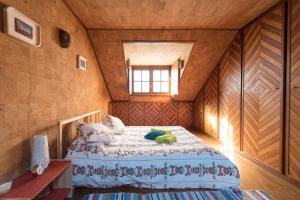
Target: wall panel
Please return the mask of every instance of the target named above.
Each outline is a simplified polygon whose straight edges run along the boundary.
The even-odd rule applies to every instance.
[[[171,102],[167,102],[169,103],[162,103],[162,125],[177,125],[178,123],[177,116],[177,103]]]
[[[141,126],[145,125],[145,104],[141,102],[130,102],[129,105],[129,125],[132,126]]]
[[[118,117],[127,125],[138,125],[153,126],[158,125],[156,126],[162,125],[166,126],[177,125],[182,126],[188,129],[193,129],[193,102],[112,102],[112,115]]]
[[[204,89],[204,131],[212,136],[216,138],[218,138],[218,67],[216,67],[211,74],[205,84]]]
[[[290,81],[290,98],[289,102],[290,106],[289,115],[289,132],[287,140],[287,168],[286,172],[288,176],[300,183],[300,122],[300,63],[300,0],[292,0],[291,27],[291,58]]]
[[[194,103],[194,128],[197,130],[203,130],[204,128],[204,99],[203,88],[199,93]]]
[[[241,93],[241,36],[242,35],[238,34],[232,43],[230,47],[226,52],[222,58],[219,65],[219,78],[220,83],[219,94],[220,98],[219,107],[220,111],[219,116],[219,135],[220,139],[224,144],[233,145],[237,148],[240,148],[240,127]]]
[[[112,105],[112,115],[117,117],[121,119],[125,124],[129,124],[129,103],[127,102],[120,102],[116,103],[111,103]]]
[[[152,126],[153,125],[160,125],[162,124],[161,113],[161,103],[153,102],[149,103],[145,103],[145,124]]]
[[[179,102],[178,105],[178,125],[180,126],[187,127],[189,129],[193,128],[193,103],[185,103]]]
[[[281,164],[281,127],[280,123],[281,117],[281,101],[283,64],[284,17],[283,15],[284,9],[283,4],[255,21],[251,25],[244,29],[244,49],[245,53],[244,80],[244,132],[243,145],[244,151],[253,157],[276,170],[279,171]]]

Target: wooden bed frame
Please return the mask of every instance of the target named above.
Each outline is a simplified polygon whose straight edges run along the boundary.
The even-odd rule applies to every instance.
[[[66,150],[71,144],[74,139],[77,135],[77,130],[76,125],[83,123],[97,122],[101,122],[101,110],[97,110],[92,112],[87,113],[77,116],[59,121],[58,123],[59,127],[59,132],[57,138],[57,157],[58,159],[62,159],[65,155],[66,154]]]

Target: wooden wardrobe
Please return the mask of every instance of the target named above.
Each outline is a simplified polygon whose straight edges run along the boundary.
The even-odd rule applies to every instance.
[[[284,66],[284,14],[285,8],[283,3],[252,23],[243,30],[244,36],[244,73],[243,100],[244,104],[243,111],[243,151],[253,157],[257,160],[279,172],[282,170],[282,134],[283,128],[282,123],[283,119],[283,110]]]
[[[290,60],[290,68],[288,72],[288,82],[287,92],[289,95],[287,101],[287,120],[286,143],[286,168],[285,172],[288,177],[300,183],[300,0],[293,0],[291,4],[290,42],[289,51],[290,53],[288,57]]]

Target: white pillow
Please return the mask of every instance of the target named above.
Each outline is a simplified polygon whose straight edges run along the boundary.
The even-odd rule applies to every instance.
[[[109,128],[102,124],[90,123],[88,124],[84,124],[78,125],[78,128],[80,132],[82,137],[88,142],[98,142],[108,144],[116,141],[112,132]]]
[[[104,116],[103,120],[103,124],[109,128],[109,129],[113,131],[113,134],[118,135],[122,135],[124,132],[126,127],[125,126],[121,120],[119,118],[108,115]]]

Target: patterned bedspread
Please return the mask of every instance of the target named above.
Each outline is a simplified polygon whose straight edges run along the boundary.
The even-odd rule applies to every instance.
[[[160,189],[165,188],[228,188],[230,187],[239,188],[240,184],[240,176],[237,167],[225,156],[205,143],[194,135],[183,128],[178,126],[174,126],[154,127],[169,130],[177,137],[177,141],[171,145],[163,144],[158,144],[154,141],[144,140],[144,135],[149,132],[151,127],[139,126],[127,126],[125,134],[116,136],[118,140],[114,143],[109,145],[99,144],[86,144],[82,138],[77,138],[69,149],[66,159],[71,159],[73,164],[73,183],[74,187],[80,186],[91,187],[112,187],[124,185],[139,187]]]

